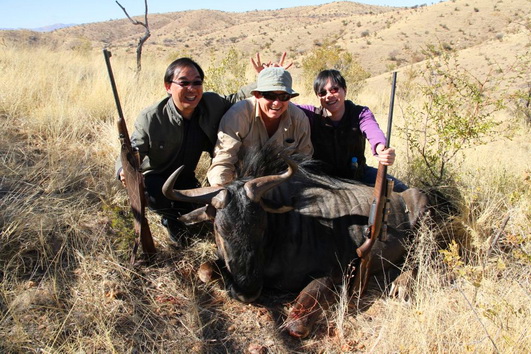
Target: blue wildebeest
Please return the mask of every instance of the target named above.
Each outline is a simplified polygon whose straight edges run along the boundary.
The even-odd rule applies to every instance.
[[[250,154],[243,158],[238,176],[234,181],[223,187],[207,187],[190,190],[173,190],[173,185],[179,173],[179,169],[169,178],[163,189],[165,195],[171,199],[199,203],[206,205],[180,218],[183,222],[192,223],[208,220],[213,220],[219,259],[217,263],[232,297],[247,303],[256,301],[264,287],[300,292],[284,326],[291,335],[302,338],[308,336],[316,319],[335,300],[337,292],[335,287],[342,284],[344,273],[351,265],[357,266],[358,258],[356,250],[365,240],[364,232],[373,199],[373,188],[360,183],[342,180],[321,174],[314,161],[306,160],[280,159],[278,154],[267,150],[263,153]],[[392,193],[386,239],[377,241],[372,249],[373,255],[370,273],[374,274],[399,263],[405,254],[404,243],[427,206],[427,198],[418,190],[413,188],[401,193]],[[215,268],[212,263],[205,263],[200,270],[200,277],[208,278]]]

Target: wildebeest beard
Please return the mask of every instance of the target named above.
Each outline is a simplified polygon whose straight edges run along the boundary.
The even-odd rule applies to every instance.
[[[256,294],[260,293],[262,287],[263,273],[263,267],[259,266],[263,264],[263,250],[262,243],[267,221],[265,212],[261,208],[259,204],[251,201],[246,197],[243,186],[244,181],[238,181],[226,187],[230,199],[227,204],[222,210],[218,210],[214,225],[216,233],[223,237],[218,242],[223,242],[223,253],[218,249],[231,274],[226,274],[226,283],[232,294],[251,298]]]

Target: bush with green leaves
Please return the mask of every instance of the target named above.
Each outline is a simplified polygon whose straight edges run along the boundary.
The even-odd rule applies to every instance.
[[[527,51],[526,53],[518,56],[513,69],[514,77],[510,78],[509,82],[512,84],[516,84],[518,88],[515,92],[510,95],[510,100],[513,104],[513,110],[516,117],[520,118],[526,127],[531,127],[531,72],[529,68],[531,64],[531,51]]]
[[[351,97],[356,95],[362,86],[364,80],[371,76],[364,70],[358,61],[350,53],[345,51],[338,46],[325,42],[324,44],[312,50],[306,58],[302,62],[304,87],[305,85],[308,93],[313,93],[313,83],[315,78],[320,71],[327,69],[335,69],[341,72],[347,81],[348,91]]]
[[[406,110],[407,117],[398,132],[406,139],[408,150],[408,165],[413,176],[421,176],[421,184],[432,186],[442,186],[452,181],[452,171],[456,170],[462,162],[457,162],[460,152],[470,147],[484,144],[492,140],[498,124],[492,115],[504,107],[501,96],[494,93],[498,83],[490,73],[483,78],[477,78],[460,65],[456,53],[445,49],[441,46],[429,46],[423,51],[427,59],[424,64],[412,77],[420,78],[421,82],[411,87],[419,94],[419,102],[411,102]]]
[[[206,79],[205,84],[205,90],[213,91],[222,94],[230,94],[236,92],[241,87],[247,83],[246,73],[247,65],[246,67],[247,60],[243,60],[243,54],[238,52],[235,48],[231,48],[226,55],[218,61],[216,60],[211,60],[210,65],[205,72]],[[216,53],[212,52],[212,58],[216,58]]]

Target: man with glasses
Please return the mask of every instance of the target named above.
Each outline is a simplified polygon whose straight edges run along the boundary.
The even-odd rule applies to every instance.
[[[267,67],[260,71],[257,82],[257,87],[252,91],[253,97],[248,98],[233,105],[223,117],[220,123],[218,137],[215,147],[212,164],[207,173],[208,180],[212,186],[225,185],[233,180],[238,160],[241,153],[250,148],[261,148],[268,144],[283,147],[289,152],[312,156],[313,148],[311,143],[310,126],[305,114],[298,107],[291,103],[290,99],[299,95],[292,88],[292,79],[290,73],[282,67]]]
[[[235,94],[224,96],[211,92],[203,92],[204,72],[196,62],[188,58],[179,58],[169,65],[164,76],[164,85],[168,96],[157,103],[143,110],[137,118],[131,140],[132,146],[140,152],[141,166],[144,176],[145,190],[149,209],[161,215],[161,223],[167,228],[170,237],[179,247],[187,243],[186,227],[176,220],[180,215],[196,208],[191,204],[168,200],[162,193],[162,186],[171,173],[180,166],[185,166],[174,188],[179,189],[195,188],[200,186],[195,174],[196,167],[203,151],[212,153],[217,135],[219,122],[224,113],[231,107],[233,103],[251,95],[251,89],[254,85],[245,87]],[[121,168],[121,163],[119,158],[116,167],[118,178],[125,184],[124,174]]]

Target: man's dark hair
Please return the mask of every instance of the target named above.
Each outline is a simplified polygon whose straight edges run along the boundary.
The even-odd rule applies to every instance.
[[[347,87],[345,79],[338,70],[332,69],[324,70],[319,73],[316,78],[313,86],[315,94],[317,94],[322,91],[324,87],[327,84],[328,80],[342,88],[346,91]]]
[[[177,59],[170,64],[166,70],[164,77],[164,82],[170,85],[174,77],[175,71],[177,68],[192,67],[196,68],[200,76],[201,80],[204,80],[204,73],[201,67],[194,60],[185,57]]]

